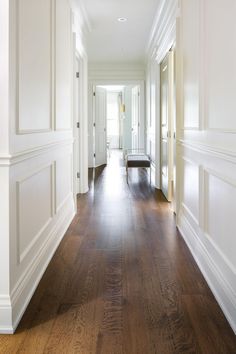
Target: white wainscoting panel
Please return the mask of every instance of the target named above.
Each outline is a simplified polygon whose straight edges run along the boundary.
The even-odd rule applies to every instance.
[[[75,206],[72,189],[73,171],[72,159],[73,143],[69,142],[66,144],[59,144],[53,149],[49,147],[47,151],[43,151],[36,156],[32,156],[31,154],[22,161],[20,161],[11,167],[11,204],[16,206],[11,213],[11,232],[12,234],[10,243],[11,255],[11,292],[10,297],[12,306],[13,322],[13,330],[15,329],[46,267],[72,219],[75,213]]]
[[[205,62],[206,84],[206,117],[208,117],[208,128],[213,129],[236,132],[236,118],[235,120],[236,104],[235,94],[236,90],[236,68],[234,64],[236,60],[236,41],[230,40],[236,36],[236,24],[235,20],[236,6],[235,0],[228,0],[225,2],[219,0],[204,1],[205,31]]]
[[[37,241],[42,244],[43,233],[53,218],[54,181],[53,164],[50,164],[39,169],[33,172],[22,180],[17,182],[17,216],[18,226],[17,224],[18,232],[18,260],[20,264],[23,261]]]
[[[192,218],[196,224],[199,224],[199,166],[193,162],[189,160],[184,158],[183,161],[183,175],[182,173],[183,179],[183,190],[182,203],[185,209]]]
[[[73,154],[74,144],[72,124],[74,68],[73,64],[76,48],[72,44],[72,2],[68,0],[13,0],[11,1],[0,1],[0,17],[1,21],[0,40],[0,75],[5,85],[1,85],[1,93],[0,116],[2,120],[0,128],[0,196],[0,282],[0,333],[13,333],[19,322],[39,282],[76,212],[73,184]],[[83,63],[81,70],[81,98],[83,102],[81,120],[81,131],[87,131],[87,59],[84,43],[84,22],[82,13],[77,9],[81,23],[77,23],[74,36],[75,42],[81,44],[79,54]],[[84,154],[82,161],[86,167],[87,133],[81,139],[81,147]],[[81,171],[81,179],[86,187],[86,172],[88,168],[84,168],[85,174]]]
[[[227,181],[225,178],[208,171],[205,171],[206,177],[205,176],[206,185],[206,212],[205,231],[212,241],[220,249],[224,256],[231,265],[232,268],[236,271],[236,258],[235,254],[236,246],[236,239],[235,235],[236,225],[236,219],[235,215],[236,205],[236,182]]]
[[[18,34],[18,57],[17,59],[18,63],[17,104],[17,127],[18,133],[31,133],[41,131],[46,131],[51,129],[51,37],[52,13],[52,1],[44,0],[21,0],[16,2],[17,4],[18,26],[17,30]]]
[[[56,208],[57,212],[62,208],[67,199],[71,197],[72,195],[72,155],[65,155],[57,160],[56,163]]]
[[[183,106],[184,116],[184,129],[195,129],[199,128],[199,77],[200,66],[199,41],[200,37],[199,18],[200,11],[199,8],[199,1],[192,0],[188,0],[188,6],[183,6],[182,12],[182,35],[183,57],[182,56],[183,64],[182,62],[183,70],[183,88],[184,102]]]
[[[56,103],[56,120],[55,125],[57,130],[64,130],[71,129],[72,125],[72,68],[71,70],[72,62],[72,40],[71,29],[72,29],[70,8],[68,1],[56,1],[56,68],[55,72],[56,80],[56,93],[55,97]]]

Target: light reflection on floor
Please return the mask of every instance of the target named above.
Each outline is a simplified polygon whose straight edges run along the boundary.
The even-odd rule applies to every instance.
[[[123,154],[122,150],[112,150],[110,151],[110,155],[108,158],[108,163],[105,172],[105,176],[103,188],[105,196],[112,199],[117,198],[121,199],[123,195],[124,198],[125,196],[124,185],[124,179],[126,175],[123,158]]]

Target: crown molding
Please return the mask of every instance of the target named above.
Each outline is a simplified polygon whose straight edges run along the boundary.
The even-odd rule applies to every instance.
[[[161,16],[162,15],[165,4],[168,1],[166,0],[160,0],[160,2],[155,15],[152,27],[147,45],[145,50],[146,54],[151,53],[149,52],[153,51],[153,47],[154,37],[156,36],[156,32],[157,32]],[[152,52],[151,54],[153,55]]]
[[[175,26],[175,21],[178,16],[179,18],[179,2],[176,0],[160,0],[155,17],[149,39],[146,49],[146,61],[150,60],[150,58],[156,60],[160,55],[159,51],[161,51],[161,46],[162,48],[164,43],[170,40],[170,33],[173,34],[173,29]]]
[[[84,2],[81,0],[70,0],[71,6],[74,12],[77,14],[79,23],[77,25],[84,34],[91,32],[92,30],[91,22],[90,22],[88,14],[84,5]]]

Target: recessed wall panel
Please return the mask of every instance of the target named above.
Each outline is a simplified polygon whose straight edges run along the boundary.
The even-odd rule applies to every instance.
[[[185,207],[190,212],[197,223],[199,222],[199,169],[198,165],[195,164],[190,161],[186,160],[183,160],[183,203]]]
[[[18,133],[30,133],[40,131],[45,131],[50,130],[51,126],[51,1],[47,0],[17,0],[18,32],[18,69],[18,74],[17,97],[18,102],[17,113],[17,125]]]
[[[184,129],[195,129],[199,128],[199,107],[200,103],[199,86],[200,57],[199,53],[200,39],[199,14],[199,0],[184,0],[183,3],[182,30],[183,52],[183,91],[184,99],[183,103],[184,113]]]
[[[56,67],[55,71],[56,77],[56,93],[55,97],[56,101],[56,130],[64,130],[71,129],[72,119],[71,113],[72,105],[72,69],[71,71],[72,63],[71,33],[70,9],[68,1],[64,0],[57,0],[56,3],[56,64],[55,62]]]
[[[226,3],[221,0],[214,0],[214,6],[212,1],[205,1],[205,30],[206,36],[205,53],[206,66],[205,70],[206,74],[207,100],[207,110],[208,128],[226,131],[232,131],[236,132],[236,121],[235,117],[236,105],[236,42],[234,39],[236,36],[236,23],[235,18],[236,8],[236,4],[235,0],[228,0]]]
[[[235,214],[236,208],[236,184],[234,185],[212,174],[207,173],[206,184],[207,182],[207,196],[206,194],[207,202],[207,210],[206,231],[208,235],[211,239],[218,247],[224,254],[233,266],[236,267],[236,259],[235,255],[236,245],[236,236],[235,238],[236,222]]]
[[[66,155],[56,161],[56,192],[57,210],[59,210],[61,206],[62,206],[66,199],[72,192],[72,155]]]
[[[33,172],[26,178],[18,182],[17,181],[18,191],[18,198],[17,209],[19,233],[18,234],[18,241],[19,261],[22,261],[37,241],[41,244],[43,241],[43,231],[51,220],[53,212],[52,213],[53,203],[53,183],[52,164],[37,171]]]

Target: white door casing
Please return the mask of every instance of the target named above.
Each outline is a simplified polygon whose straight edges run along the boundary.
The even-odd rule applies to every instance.
[[[161,64],[161,188],[167,200],[170,201],[172,200],[172,194],[173,172],[173,135],[172,129],[173,109],[173,52],[169,52],[168,54]]]
[[[76,194],[80,193],[80,82],[79,84],[80,76],[80,60],[78,56],[76,56],[75,59],[75,82],[74,103],[74,109],[75,119],[74,117],[75,132],[74,136],[75,140],[74,145],[75,143],[75,157],[74,162],[76,183],[75,184],[75,192]]]
[[[100,87],[96,87],[95,94],[95,150],[95,165],[96,167],[107,163],[107,146],[106,142],[107,138],[106,127],[107,113],[106,115],[107,109],[107,94],[106,89]]]
[[[139,86],[134,86],[136,87],[132,88],[132,135],[132,149],[135,150],[139,149],[139,144],[140,138],[139,140],[140,128],[139,130],[140,122],[140,95]]]

